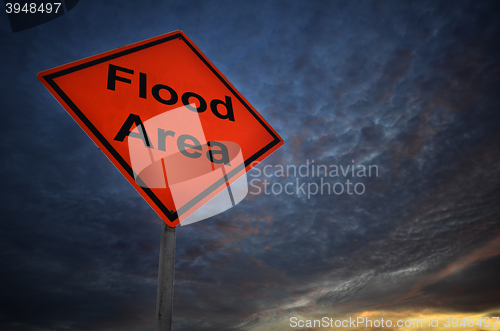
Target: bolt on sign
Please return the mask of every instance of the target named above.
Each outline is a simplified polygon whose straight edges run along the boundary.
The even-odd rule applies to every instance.
[[[37,77],[162,219],[170,227],[194,222],[222,212],[240,202],[248,192],[246,172],[281,146],[284,142],[276,132],[192,42],[182,31],[176,31],[38,73]]]

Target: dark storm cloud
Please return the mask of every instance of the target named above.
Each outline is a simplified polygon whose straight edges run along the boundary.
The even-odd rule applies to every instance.
[[[496,270],[498,270],[500,261],[500,255],[487,260],[478,262],[468,268],[455,272],[431,285],[422,289],[421,297],[425,297],[423,304],[427,307],[432,306],[449,311],[468,312],[482,312],[498,306],[499,289],[495,286],[491,286],[496,282]],[[419,300],[416,298],[417,305]]]
[[[174,318],[175,330],[249,330],[277,322],[289,312],[350,311],[401,306],[426,308],[446,304],[449,311],[474,311],[498,308],[497,293],[491,273],[498,261],[499,209],[499,81],[498,4],[491,2],[424,3],[324,2],[175,2],[162,4],[123,1],[119,4],[81,2],[70,13],[39,27],[13,35],[1,17],[1,100],[4,128],[2,140],[2,217],[4,225],[0,241],[2,252],[2,329],[144,330],[152,329],[155,301],[159,227],[158,218],[35,78],[39,71],[177,29],[183,30],[283,137],[286,145],[259,166],[282,164],[304,164],[307,160],[326,165],[378,165],[379,177],[347,178],[366,185],[366,193],[359,195],[252,195],[224,214],[178,229]],[[297,178],[272,178],[271,183],[288,183]],[[455,300],[455,289],[464,289],[465,299]],[[252,170],[248,179],[265,179]],[[331,183],[346,181],[343,177],[325,179]],[[300,178],[304,182],[320,182],[317,178]],[[25,316],[26,302],[31,313]]]
[[[392,13],[379,24],[378,18],[367,14],[343,39],[337,39],[339,54],[328,52],[330,26],[323,21],[333,16],[329,8],[302,16],[313,17],[303,26],[286,30],[293,36],[286,40],[270,37],[270,42],[281,61],[270,62],[263,54],[258,64],[248,68],[264,68],[276,74],[251,91],[262,91],[266,111],[285,124],[284,137],[290,143],[270,159],[280,162],[303,162],[314,159],[318,163],[348,165],[352,159],[381,166],[382,178],[366,180],[369,193],[362,198],[318,196],[308,202],[295,196],[278,197],[270,202],[255,199],[248,201],[266,209],[263,213],[273,215],[273,224],[281,223],[282,227],[261,239],[268,250],[260,248],[255,255],[267,265],[283,270],[293,286],[287,292],[302,295],[323,286],[335,288],[318,297],[318,302],[326,306],[366,300],[365,306],[381,304],[381,297],[391,289],[400,295],[387,296],[388,301],[404,298],[415,279],[433,273],[459,257],[493,239],[498,230],[496,219],[489,216],[498,214],[497,167],[494,162],[497,158],[498,135],[493,127],[500,121],[493,107],[499,101],[493,89],[498,79],[491,71],[498,53],[490,26],[485,31],[484,20],[492,22],[491,14],[485,14],[481,8],[457,8],[455,16],[436,8],[418,8],[414,5],[407,8],[377,8]],[[279,307],[280,297],[276,294],[265,303],[268,308]],[[326,29],[320,35],[306,34],[308,42],[303,41],[305,32],[317,30],[320,26]],[[475,58],[479,52],[482,59],[475,64],[466,60]],[[314,47],[321,48],[323,55],[315,57]],[[479,231],[483,227],[495,229],[488,233]],[[370,6],[360,6],[356,10],[371,10]],[[476,10],[475,15],[465,14],[468,9]],[[294,74],[280,77],[280,71]],[[481,236],[468,236],[477,230]]]

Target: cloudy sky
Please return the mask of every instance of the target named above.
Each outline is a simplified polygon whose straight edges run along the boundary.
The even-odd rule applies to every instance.
[[[500,166],[500,3],[493,1],[401,2],[335,1],[80,1],[74,9],[51,22],[13,34],[6,14],[0,15],[0,107],[3,123],[1,143],[0,329],[9,331],[80,330],[153,330],[161,220],[37,79],[37,72],[169,32],[181,29],[282,136],[286,144],[256,168],[276,170],[278,165],[303,165],[309,162],[329,166],[375,165],[379,176],[298,177],[266,177],[257,170],[250,171],[248,179],[254,181],[247,198],[235,207],[209,219],[177,229],[177,241],[173,330],[227,331],[290,330],[290,318],[306,319],[363,317],[391,319],[440,319],[440,327],[445,317],[482,317],[500,316]],[[327,182],[340,188],[348,180],[364,190],[364,194],[264,194],[264,179],[276,186]],[[494,327],[475,326],[467,329],[499,330],[500,322]]]

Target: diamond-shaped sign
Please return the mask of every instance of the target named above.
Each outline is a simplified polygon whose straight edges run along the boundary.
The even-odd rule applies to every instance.
[[[216,208],[228,209],[221,198],[225,193],[234,205],[247,194],[237,194],[239,186],[237,179],[243,178],[246,172],[281,146],[284,141],[264,119],[180,30],[87,58],[39,73],[38,78],[163,220],[169,227],[174,227],[194,214],[210,201],[215,202]]]

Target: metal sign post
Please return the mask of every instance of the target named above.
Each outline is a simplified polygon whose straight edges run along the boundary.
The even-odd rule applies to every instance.
[[[157,292],[157,299],[155,323],[155,331],[172,331],[173,303],[174,280],[175,264],[176,228],[172,228],[168,226],[162,221],[161,230],[161,240],[159,258],[159,266]]]

